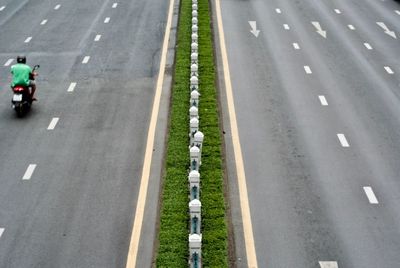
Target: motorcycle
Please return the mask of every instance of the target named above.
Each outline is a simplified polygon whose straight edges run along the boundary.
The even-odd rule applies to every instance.
[[[17,85],[12,88],[13,92],[12,103],[12,107],[15,111],[16,112],[18,117],[22,117],[24,115],[29,111],[31,107],[33,102],[31,93],[32,89],[30,86],[23,86]],[[40,68],[40,65],[35,65],[30,76],[30,80],[35,80],[35,78],[38,74],[35,71]]]

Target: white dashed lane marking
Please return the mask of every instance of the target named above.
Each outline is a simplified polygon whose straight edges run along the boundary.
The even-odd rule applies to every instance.
[[[89,62],[90,58],[90,56],[85,56],[82,62],[82,64],[87,64]]]
[[[320,101],[322,106],[328,106],[328,103],[325,97],[326,96],[320,95],[319,98]]]
[[[280,9],[278,8],[275,9],[276,13],[281,14],[282,13]]]
[[[3,65],[5,66],[9,66],[14,60],[15,59],[11,59],[7,60],[7,62]]]
[[[344,147],[350,147],[350,146],[344,134],[337,134],[337,136],[343,148]]]
[[[110,17],[106,17],[104,21],[104,23],[109,23],[110,21]]]
[[[387,66],[384,67],[384,68],[388,74],[394,74],[393,70],[389,67]]]
[[[290,30],[290,28],[288,24],[283,24],[284,29],[286,30]]]
[[[32,39],[32,37],[29,37],[25,39],[24,43],[29,43]]]
[[[308,66],[304,66],[304,69],[307,74],[312,74],[311,68]]]
[[[3,11],[4,10],[6,6],[1,6],[0,9],[0,11]]]
[[[59,118],[55,117],[51,120],[51,121],[47,129],[48,130],[54,130],[59,120]]]
[[[101,39],[101,35],[96,35],[95,39],[93,40],[96,42],[100,40]]]
[[[1,238],[5,230],[4,228],[0,228],[0,238]]]
[[[118,5],[118,3],[113,3],[112,8],[116,8]]]
[[[27,169],[22,179],[25,180],[30,180],[32,176],[34,171],[35,171],[37,165],[35,164],[30,164]]]
[[[72,82],[68,88],[67,92],[73,92],[77,84],[76,82]]]
[[[294,49],[299,50],[300,48],[299,44],[297,43],[293,43],[293,45]]]
[[[372,46],[368,43],[364,43],[364,45],[368,50],[372,50],[373,49]]]
[[[338,268],[338,263],[334,261],[320,261],[319,264],[321,268]]]
[[[355,27],[353,25],[349,24],[348,27],[350,30],[355,30]]]
[[[62,6],[59,4],[55,6],[54,9],[55,10],[57,10]]]
[[[341,14],[341,11],[338,9],[334,9],[335,13],[340,14]]]
[[[395,10],[395,13],[399,15],[400,15],[400,11],[399,10]]]
[[[48,20],[46,19],[44,20],[39,24],[44,25],[46,24]]]
[[[371,187],[370,186],[366,186],[364,187],[363,187],[365,194],[366,194],[370,204],[377,204],[379,203]]]

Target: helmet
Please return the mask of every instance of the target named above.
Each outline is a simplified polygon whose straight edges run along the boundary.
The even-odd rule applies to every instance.
[[[17,56],[17,61],[18,63],[22,63],[25,64],[26,62],[26,56],[22,55],[18,55],[20,56]]]

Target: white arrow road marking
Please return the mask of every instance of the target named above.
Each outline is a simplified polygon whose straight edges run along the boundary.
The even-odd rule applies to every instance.
[[[344,147],[350,147],[350,146],[344,134],[337,134],[337,136],[343,148]]]
[[[55,10],[57,10],[62,6],[59,4],[55,6],[54,9]]]
[[[30,180],[33,174],[34,170],[35,170],[37,165],[35,164],[30,164],[27,169],[22,179],[25,180]]]
[[[293,45],[294,49],[299,50],[300,48],[299,44],[297,43],[293,43]]]
[[[4,10],[6,6],[1,6],[0,9],[0,11],[3,11]]]
[[[54,130],[59,120],[59,118],[55,117],[51,120],[51,121],[47,129],[48,130]]]
[[[32,37],[29,37],[25,39],[24,43],[29,43],[32,39]]]
[[[364,45],[368,50],[372,50],[373,49],[372,46],[368,43],[364,43]]]
[[[118,4],[119,3],[113,3],[112,8],[116,8]]]
[[[307,74],[312,74],[311,68],[308,66],[304,66],[304,69]]]
[[[110,19],[110,17],[106,17],[104,21],[104,23],[109,23]]]
[[[320,101],[322,106],[328,106],[328,103],[325,96],[321,95],[320,94],[319,99]]]
[[[44,20],[39,24],[44,25],[46,24],[48,20],[46,19]]]
[[[87,64],[89,62],[90,58],[90,56],[85,56],[82,62],[82,64]]]
[[[350,30],[355,30],[355,27],[353,25],[349,24],[348,27]]]
[[[326,38],[327,33],[325,32],[327,31],[322,30],[322,29],[319,22],[315,21],[310,22],[312,23],[312,25],[316,28],[318,35],[319,33],[322,37]]]
[[[67,91],[68,92],[73,92],[77,84],[76,82],[72,82],[69,87]]]
[[[321,268],[338,268],[338,266],[337,262],[331,261],[320,261],[319,264]]]
[[[388,66],[385,66],[384,68],[388,74],[394,74],[393,70]]]
[[[334,9],[335,13],[340,14],[341,14],[341,11],[338,9]]]
[[[93,40],[96,42],[100,40],[101,39],[101,35],[96,35],[95,39]]]
[[[290,28],[288,24],[283,24],[284,29],[286,30],[290,30]]]
[[[275,9],[276,13],[281,14],[282,13],[280,9],[278,8]]]
[[[371,187],[370,186],[366,186],[362,188],[364,189],[364,190],[371,205],[372,204],[377,204],[379,203]]]
[[[390,31],[386,25],[384,24],[386,23],[380,22],[376,22],[378,26],[382,28],[386,34],[396,39],[397,39],[396,35],[394,31]]]
[[[5,66],[9,66],[14,60],[15,59],[11,59],[7,60],[7,62],[3,65]]]
[[[250,32],[256,37],[258,37],[258,36],[260,32],[260,30],[257,30],[257,28],[256,21],[248,21],[249,25],[250,23],[251,28],[252,28]]]

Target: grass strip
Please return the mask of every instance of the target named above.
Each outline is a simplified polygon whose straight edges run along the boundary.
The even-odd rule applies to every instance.
[[[176,268],[188,266],[188,246],[189,224],[188,204],[189,200],[188,182],[189,160],[189,108],[190,90],[189,86],[190,70],[190,58],[192,6],[192,0],[181,0],[175,67],[174,80],[171,99],[170,126],[167,146],[166,167],[164,179],[160,217],[159,242],[156,260],[156,267],[172,267]],[[210,19],[209,4],[208,0],[198,0],[199,34],[199,59],[200,105],[199,109],[200,121],[200,129],[205,135],[202,154],[202,165],[200,169],[201,179],[202,225],[203,245],[202,249],[203,267],[228,267],[228,253],[227,226],[226,222],[221,148],[222,148],[216,87],[216,79]]]

